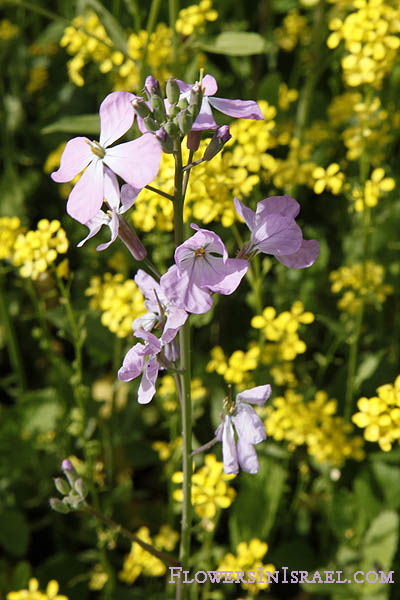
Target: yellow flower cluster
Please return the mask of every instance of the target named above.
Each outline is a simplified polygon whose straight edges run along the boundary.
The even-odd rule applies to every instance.
[[[272,574],[275,572],[275,567],[272,563],[264,565],[262,561],[268,550],[268,544],[262,541],[257,538],[253,538],[249,543],[245,542],[240,542],[236,548],[236,555],[229,553],[223,557],[218,566],[218,571],[233,571],[233,582],[236,577],[235,571],[243,571],[244,575],[243,579],[248,580],[253,573],[255,581],[251,582],[246,581],[246,583],[241,582],[241,588],[249,590],[252,594],[256,594],[261,590],[268,588],[269,584],[267,581],[266,571]],[[260,569],[262,569],[263,575],[263,580],[260,584]]]
[[[0,259],[11,259],[13,254],[13,248],[16,240],[19,234],[23,231],[19,217],[0,217]]]
[[[39,591],[39,583],[36,578],[32,578],[29,580],[28,589],[9,592],[7,595],[7,600],[68,600],[67,596],[58,594],[59,590],[59,585],[57,581],[51,580],[48,584],[45,592]]]
[[[242,198],[250,193],[259,180],[258,175],[250,175],[245,167],[238,165],[239,157],[232,152],[219,153],[212,161],[206,161],[195,167],[189,181],[186,197],[184,216],[185,222],[191,216],[205,224],[215,220],[221,221],[224,226],[229,227],[237,219],[232,197]],[[135,227],[144,231],[150,231],[156,228],[162,231],[170,231],[173,227],[173,205],[171,201],[147,189],[143,189],[135,204],[135,209],[132,213],[132,219]],[[163,153],[159,172],[152,185],[157,188],[169,194],[173,194],[174,168],[174,160],[172,155]],[[209,142],[204,139],[199,146],[198,155],[202,156]],[[189,153],[185,148],[184,153],[184,162],[188,160]]]
[[[182,445],[182,439],[183,438],[179,437],[174,440],[170,442],[161,441],[156,441],[152,443],[152,448],[158,453],[160,460],[164,461],[168,461],[172,454],[177,450],[181,451]]]
[[[322,391],[317,392],[313,401],[304,402],[302,395],[296,393],[292,390],[286,390],[284,397],[277,397],[266,409],[267,418],[265,422],[267,434],[271,436],[277,441],[286,440],[289,444],[289,449],[294,450],[297,446],[306,445],[308,453],[320,463],[328,463],[339,466],[347,459],[352,458],[359,461],[364,459],[363,440],[361,436],[352,436],[354,428],[341,417],[336,415],[337,407],[337,401],[333,399],[328,399],[328,395]]]
[[[141,574],[156,577],[163,576],[166,572],[166,565],[162,561],[152,554],[145,550],[138,543],[133,543],[129,554],[125,557],[122,570],[119,574],[119,578],[124,582],[132,585]],[[149,529],[143,525],[135,534],[142,541],[151,545],[156,549],[161,551],[165,550],[169,552],[174,549],[180,536],[168,526],[166,525],[161,527],[160,532],[152,540]]]
[[[258,365],[258,361],[260,353],[258,346],[250,346],[247,352],[240,350],[235,350],[228,359],[220,346],[216,346],[211,351],[211,359],[206,367],[207,372],[216,372],[220,375],[222,375],[227,383],[233,383],[237,385],[239,389],[243,389],[252,385],[250,372],[255,370]]]
[[[354,200],[354,207],[357,212],[362,212],[366,206],[368,207],[372,207],[376,206],[382,193],[385,193],[393,190],[395,186],[395,180],[389,177],[385,177],[385,172],[383,168],[375,168],[371,174],[370,179],[365,182],[364,189],[358,188],[354,188],[352,191],[352,196]]]
[[[371,398],[362,397],[358,400],[357,405],[359,412],[355,413],[352,418],[353,422],[359,427],[364,429],[364,439],[371,442],[378,442],[381,449],[386,452],[390,451],[394,442],[400,440],[400,374],[395,380],[393,384],[386,384],[376,388],[377,395]]]
[[[265,345],[265,355],[267,364],[271,362],[275,359],[279,361],[291,361],[299,354],[304,353],[306,349],[306,344],[298,337],[298,331],[300,324],[309,324],[313,322],[315,317],[312,312],[304,312],[304,307],[301,301],[296,301],[292,306],[290,311],[284,311],[278,315],[275,309],[270,306],[265,308],[262,315],[258,315],[252,318],[251,322],[251,326],[262,331],[267,340],[276,343]]]
[[[393,290],[392,286],[383,283],[386,268],[371,261],[367,261],[364,263],[356,263],[352,265],[342,267],[335,271],[331,271],[330,278],[332,283],[331,287],[332,293],[339,293],[345,288],[351,288],[350,290],[346,290],[338,303],[339,308],[352,314],[356,314],[360,310],[362,298],[366,302],[376,306],[385,302],[387,295],[392,294]]]
[[[90,306],[93,309],[102,311],[101,320],[102,324],[107,327],[119,337],[125,337],[132,334],[132,321],[146,312],[143,295],[135,282],[131,279],[124,279],[123,275],[119,273],[114,275],[106,272],[102,279],[99,275],[91,278],[89,287],[85,291],[85,295],[91,297]]]
[[[27,83],[26,89],[29,94],[33,94],[40,90],[46,85],[49,75],[47,68],[43,65],[37,65],[31,70],[28,82]]]
[[[290,138],[290,132],[284,132],[279,141],[283,145],[289,144],[289,151],[286,159],[275,159],[275,170],[273,173],[272,179],[274,186],[288,192],[296,185],[313,185],[312,173],[317,166],[310,158],[313,147],[311,143],[301,143],[299,139],[295,137]]]
[[[204,24],[208,21],[215,21],[218,17],[218,12],[212,8],[212,0],[202,0],[198,5],[192,5],[179,11],[178,18],[175,25],[176,31],[184,36],[190,36],[196,30],[202,33]]]
[[[219,462],[213,454],[207,454],[205,457],[205,464],[198,471],[193,473],[192,480],[192,504],[197,515],[204,519],[207,527],[212,528],[211,520],[215,517],[219,508],[228,508],[232,503],[236,494],[235,490],[226,483],[235,477],[235,475],[226,475],[223,471],[223,463]],[[179,471],[174,473],[172,477],[173,484],[181,484],[183,480],[183,473]],[[183,494],[182,489],[176,489],[173,494],[173,498],[178,502],[183,502]]]
[[[354,87],[364,84],[371,84],[376,88],[380,88],[384,77],[390,71],[400,45],[400,40],[397,36],[400,32],[400,6],[393,7],[387,0],[354,0],[352,7],[354,10],[343,19],[336,17],[330,21],[329,26],[333,33],[328,37],[327,44],[329,48],[334,49],[343,41],[347,52],[342,61],[344,80],[350,86]]]
[[[281,83],[278,90],[278,105],[281,110],[285,111],[289,109],[291,103],[295,102],[298,98],[298,91],[295,89],[289,89],[286,83]]]
[[[310,42],[311,34],[306,17],[300,13],[298,9],[291,9],[282,21],[282,26],[275,29],[275,32],[279,47],[288,52],[292,51],[298,44],[306,45]]]
[[[161,384],[157,391],[157,398],[161,399],[163,409],[169,412],[173,412],[177,410],[178,406],[178,400],[176,390],[176,385],[172,375],[167,374],[162,377]],[[207,391],[203,384],[201,379],[196,377],[191,380],[191,397],[193,404],[193,410],[199,415],[199,405],[206,395]]]
[[[11,39],[17,35],[19,31],[19,27],[7,19],[2,19],[0,22],[0,39],[5,41]]]
[[[35,280],[48,270],[49,266],[53,264],[59,254],[63,254],[67,252],[69,244],[65,231],[61,227],[60,221],[56,220],[48,221],[47,219],[43,219],[38,222],[36,230],[31,230],[25,233],[20,233],[16,239],[14,244],[12,260],[15,266],[20,267],[20,273],[22,277],[31,278]]]
[[[314,184],[314,192],[317,194],[321,194],[324,190],[331,191],[335,195],[339,194],[342,188],[345,175],[341,172],[338,163],[332,163],[325,169],[321,167],[316,167],[312,173],[312,177],[316,180]]]

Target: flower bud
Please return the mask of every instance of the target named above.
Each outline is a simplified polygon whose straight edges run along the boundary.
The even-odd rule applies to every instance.
[[[189,109],[192,115],[194,120],[195,120],[199,113],[201,108],[202,100],[203,92],[202,94],[202,89],[199,83],[195,83],[190,91],[189,104]]]
[[[176,104],[179,100],[180,95],[180,91],[179,86],[175,78],[169,78],[166,84],[166,94],[167,98],[171,105]]]
[[[184,109],[179,112],[176,119],[178,123],[179,128],[182,134],[185,135],[189,134],[190,131],[192,127],[193,121],[193,119],[188,110],[189,109]]]
[[[54,483],[56,488],[58,492],[64,496],[69,494],[71,490],[70,486],[64,478],[58,477],[59,478],[54,478]]]
[[[135,98],[131,103],[134,109],[135,113],[143,119],[151,115],[151,112],[146,103],[143,99]]]
[[[74,489],[83,500],[88,494],[88,490],[87,486],[81,477],[75,482]]]
[[[190,105],[185,97],[182,97],[177,104],[178,108],[183,109],[187,108]]]
[[[158,81],[152,76],[150,75],[146,78],[145,83],[145,90],[149,101],[151,97],[155,95],[162,97],[162,93],[160,85]]]
[[[146,249],[140,240],[133,228],[118,214],[119,227],[118,232],[119,239],[120,238],[136,260],[141,261],[146,257],[147,253]]]
[[[156,121],[156,120],[149,116],[143,119],[143,122],[146,128],[149,132],[155,133],[160,127],[160,123]]]
[[[66,459],[65,458],[62,462],[61,468],[69,483],[72,488],[77,478],[77,474],[70,460]]]
[[[70,511],[70,509],[66,503],[65,503],[61,500],[57,498],[50,498],[49,503],[51,508],[55,511],[64,514],[68,514]]]
[[[229,126],[225,125],[218,128],[214,134],[211,140],[204,153],[203,159],[207,161],[211,160],[213,157],[221,151],[225,143],[232,137],[230,133]]]
[[[200,144],[202,133],[201,131],[192,131],[188,134],[187,139],[187,148],[195,153],[198,149]]]
[[[173,152],[173,142],[172,138],[168,135],[163,127],[161,127],[155,134],[158,140],[163,151],[164,152],[169,154]]]
[[[166,115],[164,101],[161,97],[157,95],[153,95],[150,100],[151,105],[153,109],[155,119],[161,122],[165,119]]]

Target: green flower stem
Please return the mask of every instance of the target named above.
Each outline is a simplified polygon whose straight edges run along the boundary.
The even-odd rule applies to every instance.
[[[178,15],[179,9],[179,0],[168,0],[169,10],[169,25],[172,31],[172,49],[173,53],[172,68],[172,73],[178,73],[178,35],[175,26]]]
[[[180,384],[177,390],[179,395],[182,415],[182,447],[183,495],[180,550],[180,559],[183,569],[188,569],[190,554],[192,518],[191,489],[192,465],[191,453],[192,433],[191,388],[190,324],[188,319],[179,332],[180,360],[180,368],[183,372],[179,376]],[[175,169],[174,192],[174,223],[175,243],[178,247],[184,240],[183,208],[184,204],[184,176],[183,171],[181,141],[176,139],[174,149]],[[185,598],[188,591],[183,589],[181,585],[177,585],[176,598]]]
[[[90,505],[86,503],[81,510],[101,521],[106,525],[128,539],[132,542],[136,543],[149,553],[155,556],[168,565],[173,566],[180,566],[179,560],[178,561],[168,554],[158,550],[149,544],[143,541],[138,537],[127,529],[123,527],[108,517],[107,517]]]
[[[18,344],[17,338],[11,316],[9,312],[7,299],[5,294],[4,283],[2,275],[0,273],[0,320],[3,325],[5,333],[10,361],[16,375],[20,393],[23,393],[26,389],[26,378],[22,359]]]
[[[74,369],[75,371],[75,387],[80,385],[82,382],[82,349],[84,340],[81,334],[81,329],[76,319],[71,303],[69,289],[64,283],[61,277],[56,273],[57,284],[61,294],[62,300],[62,304],[65,306],[67,317],[71,326],[73,342],[75,353]]]
[[[172,196],[169,194],[152,186],[148,185],[147,185],[144,187],[172,201],[174,201],[174,196]]]

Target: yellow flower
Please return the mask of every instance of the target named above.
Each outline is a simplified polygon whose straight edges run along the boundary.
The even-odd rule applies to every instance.
[[[357,405],[359,412],[355,413],[352,418],[353,422],[359,427],[364,429],[364,439],[371,442],[378,442],[381,449],[386,452],[391,450],[393,443],[400,440],[400,376],[398,376],[393,384],[386,384],[377,388],[377,396],[370,398],[363,397],[358,400]]]
[[[364,192],[356,188],[352,192],[353,197],[355,200],[355,205],[354,203],[355,210],[359,212],[364,210],[365,206],[372,207],[376,206],[382,193],[385,193],[393,190],[395,186],[395,180],[389,177],[385,177],[385,172],[383,168],[375,168],[371,174],[371,178],[365,182]]]
[[[19,32],[19,27],[7,19],[2,19],[0,22],[0,39],[6,41],[11,39],[16,36]]]
[[[12,259],[14,245],[17,238],[23,231],[19,217],[0,217],[0,259]]]
[[[341,192],[344,180],[344,174],[340,172],[340,168],[337,163],[333,163],[325,169],[321,167],[316,167],[311,174],[316,181],[313,188],[315,193],[320,194],[326,189],[336,195]]]
[[[57,581],[51,580],[48,584],[45,592],[41,592],[39,589],[39,581],[35,578],[30,578],[28,588],[23,590],[8,592],[6,600],[68,600],[67,596],[58,594],[59,589],[59,585]]]
[[[230,571],[234,573],[240,571],[244,571],[244,579],[247,579],[249,571],[253,571],[258,574],[260,568],[264,574],[267,571],[272,574],[275,572],[275,566],[271,564],[263,565],[262,560],[268,550],[268,544],[257,538],[253,538],[249,543],[245,542],[240,542],[236,548],[236,556],[230,552],[223,557],[218,566],[218,571]],[[241,583],[241,588],[249,590],[252,594],[256,594],[261,590],[266,589],[270,586],[265,575],[261,584],[258,577],[255,583]],[[235,575],[233,575],[233,581],[235,581]]]
[[[275,34],[277,38],[278,44],[282,49],[288,52],[292,51],[296,46],[299,43],[306,45],[310,42],[311,36],[311,32],[308,26],[307,18],[298,11],[298,9],[291,9],[282,21],[282,26],[275,29]]]
[[[203,0],[197,5],[192,5],[179,11],[175,26],[177,32],[185,36],[190,36],[195,31],[202,32],[204,29],[204,24],[208,21],[215,21],[218,17],[217,11],[212,9],[212,4],[211,0]]]
[[[52,265],[59,255],[67,252],[69,244],[65,231],[61,227],[61,223],[57,220],[49,221],[46,219],[41,219],[37,225],[37,229],[28,231],[26,234],[20,233],[16,239],[14,244],[12,260],[15,266],[20,267],[20,273],[22,277],[31,278],[35,280],[48,270],[49,266]]]
[[[280,108],[285,111],[289,109],[291,103],[296,101],[298,98],[298,91],[294,89],[289,89],[286,83],[282,83],[279,87],[278,94],[278,103]]]

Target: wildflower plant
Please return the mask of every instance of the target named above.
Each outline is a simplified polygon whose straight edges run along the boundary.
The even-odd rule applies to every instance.
[[[137,271],[134,281],[142,293],[147,311],[133,319],[132,326],[135,343],[127,353],[118,372],[119,379],[126,382],[141,376],[137,402],[148,405],[156,393],[156,383],[159,373],[164,370],[174,375],[181,413],[182,441],[182,470],[173,481],[183,484],[178,496],[182,503],[182,514],[179,558],[184,569],[189,564],[192,532],[192,503],[201,517],[211,518],[216,514],[213,502],[220,507],[228,507],[233,497],[233,490],[224,499],[223,482],[219,481],[215,499],[201,500],[205,492],[196,493],[196,482],[202,470],[192,476],[192,449],[191,350],[190,316],[207,313],[212,308],[215,295],[230,296],[236,291],[248,271],[251,259],[260,252],[271,254],[290,268],[302,269],[314,263],[319,253],[318,241],[304,241],[300,227],[294,222],[301,206],[290,196],[268,198],[258,203],[255,213],[235,198],[235,209],[251,230],[251,240],[240,249],[236,258],[230,258],[225,244],[216,233],[192,223],[193,234],[188,237],[184,225],[184,203],[190,175],[194,180],[197,165],[213,160],[230,138],[229,126],[217,126],[213,112],[217,110],[236,118],[263,120],[263,115],[257,103],[251,100],[234,100],[216,97],[217,85],[214,77],[206,74],[193,84],[171,78],[167,81],[165,98],[158,80],[148,75],[144,87],[147,99],[127,92],[111,92],[100,105],[100,142],[94,142],[80,136],[68,142],[61,157],[60,168],[51,175],[54,181],[67,182],[83,171],[69,196],[66,209],[72,217],[89,228],[87,239],[97,234],[102,224],[108,224],[112,240],[97,247],[98,251],[106,250],[118,235],[144,268]],[[263,405],[271,393],[270,385],[266,384],[239,392],[234,402],[229,396],[222,407],[221,422],[211,443],[222,441],[223,467],[226,474],[238,474],[239,468],[254,474],[260,471],[255,446],[266,439],[265,426],[250,404]],[[131,208],[144,187],[172,202],[175,246],[174,263],[161,275],[134,230],[121,214]],[[83,480],[76,477],[69,461],[64,461],[63,467],[69,483],[58,479],[55,484],[65,499],[52,499],[52,506],[61,512],[80,509],[93,513],[93,508],[87,504]],[[173,193],[150,186],[160,166],[161,152],[174,156]],[[135,140],[112,146],[133,124],[136,116],[141,134]],[[204,131],[214,132],[206,147],[200,147],[202,157],[194,159]],[[93,287],[86,292],[97,295],[99,306],[104,307],[104,291],[100,294]],[[186,136],[189,153],[185,165],[182,156],[182,144]],[[122,578],[132,581],[140,573],[137,569],[131,576],[123,571]],[[120,188],[116,176],[127,182]],[[211,469],[211,456],[205,459]],[[108,206],[105,212],[102,208],[104,200]]]

